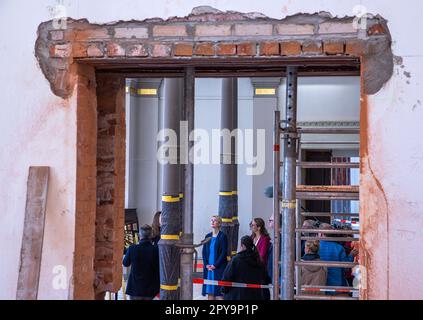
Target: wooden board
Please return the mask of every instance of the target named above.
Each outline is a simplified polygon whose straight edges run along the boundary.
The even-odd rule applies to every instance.
[[[27,183],[27,192],[25,213],[23,233],[21,250],[20,263],[17,288],[16,299],[21,300],[37,300],[41,261],[45,220],[45,216],[47,196],[49,172],[49,167],[30,167]]]
[[[351,192],[355,193],[359,192],[359,186],[357,185],[329,185],[325,186],[319,185],[297,185],[297,192]]]

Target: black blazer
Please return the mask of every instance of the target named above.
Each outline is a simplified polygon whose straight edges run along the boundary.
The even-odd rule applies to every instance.
[[[222,281],[237,282],[251,284],[268,284],[270,280],[267,273],[265,265],[259,260],[257,260],[253,252],[247,251],[241,251],[235,256],[233,258],[226,268],[223,275]],[[270,294],[269,289],[249,288],[228,287],[224,287],[224,300],[264,300],[270,298]]]
[[[122,263],[126,267],[131,266],[131,269],[127,284],[126,293],[131,296],[150,297],[154,297],[159,293],[160,289],[159,257],[158,250],[158,246],[153,245],[150,240],[141,240],[139,244],[130,246],[127,251]]]

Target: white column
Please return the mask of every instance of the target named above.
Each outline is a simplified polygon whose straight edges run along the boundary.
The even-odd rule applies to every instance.
[[[273,207],[272,199],[265,197],[264,192],[265,188],[272,185],[273,181],[273,134],[274,112],[278,107],[278,88],[281,82],[281,78],[251,78],[254,92],[253,101],[253,123],[254,137],[257,136],[257,130],[261,129],[265,129],[265,163],[264,172],[260,175],[254,175],[252,179],[252,217],[259,217],[263,218],[266,224],[272,213]],[[266,89],[267,94],[260,94],[260,89]],[[255,140],[255,156],[257,153],[257,140]]]
[[[158,91],[162,79],[131,79],[129,92],[127,95],[129,102],[129,111],[127,117],[127,149],[127,208],[136,208],[140,225],[147,223],[151,224],[154,213],[158,209],[157,204],[157,183],[158,179],[157,175],[158,165],[156,157],[157,149],[157,144],[156,139],[158,130],[159,108],[159,101],[158,94],[142,94],[141,89],[154,89]]]

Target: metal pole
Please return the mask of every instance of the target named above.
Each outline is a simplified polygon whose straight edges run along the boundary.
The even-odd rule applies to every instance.
[[[219,215],[222,219],[222,231],[227,235],[228,241],[228,248],[227,257],[230,258],[232,253],[233,235],[233,183],[234,181],[233,176],[236,166],[234,156],[233,143],[224,140],[225,135],[222,135],[221,142],[221,154],[220,177],[219,208]],[[227,129],[232,133],[234,123],[233,120],[233,109],[237,104],[237,78],[224,78],[222,81],[222,96],[221,119],[221,130]]]
[[[302,257],[301,254],[302,254],[301,249],[302,249],[301,240],[301,233],[297,232],[295,234],[296,249],[295,247],[296,262],[300,262]],[[295,290],[296,295],[301,295],[301,273],[302,271],[300,266],[296,266],[295,273],[295,284],[296,292]],[[296,223],[296,229],[301,228],[302,224],[300,210],[301,212],[301,204],[300,202],[296,209],[296,217],[295,215]],[[297,176],[296,181],[297,179],[297,185],[301,184],[301,167],[299,167],[297,162]],[[299,147],[298,154],[298,161],[300,162],[302,159],[301,149]]]
[[[232,174],[232,202],[233,206],[232,221],[233,225],[232,240],[232,247],[231,256],[236,255],[238,246],[239,225],[238,214],[238,197],[237,190],[238,192],[237,183],[238,179],[237,178],[237,147],[238,139],[232,139],[231,146],[231,151],[233,155]],[[233,120],[232,128],[237,130],[238,126],[238,105],[237,78],[235,78],[235,82],[236,90],[233,90],[232,101],[232,122]]]
[[[184,214],[185,200],[185,161],[187,148],[184,147],[187,137],[186,130],[187,132],[186,121],[186,114],[184,96],[185,96],[183,84],[184,85],[184,81],[181,81],[180,86],[181,84],[179,97],[180,115],[178,131],[178,140],[179,160],[178,162],[180,178],[179,181],[179,211],[180,215],[179,232],[179,236],[181,241],[178,244],[182,243],[183,233]],[[173,262],[178,265],[179,270],[178,287],[177,296],[181,298],[182,284],[182,249],[178,250],[177,260]]]
[[[178,142],[175,141],[176,145],[172,145],[168,141],[169,149],[169,155],[175,155],[173,158],[169,159],[169,163],[163,165],[163,182],[161,238],[159,242],[160,272],[160,296],[161,300],[174,300],[178,299],[179,263],[175,263],[179,258],[179,249],[175,246],[179,240],[180,227],[181,223],[180,188],[180,166],[178,156]],[[163,128],[165,129],[172,130],[178,134],[179,128],[181,112],[180,107],[182,83],[180,79],[168,79],[164,80],[164,95]]]
[[[193,245],[193,208],[194,186],[194,169],[193,164],[187,157],[184,167],[184,183],[185,187],[183,215],[183,224],[182,245]],[[195,92],[195,80],[194,67],[187,67],[184,80],[184,93],[183,116],[187,123],[188,134],[194,130],[194,114],[195,110],[194,106]],[[189,247],[181,249],[181,300],[193,300],[193,284],[192,280],[193,276],[193,259],[194,249]],[[193,141],[188,141],[188,150],[190,150],[194,143]]]
[[[284,151],[283,149],[284,156],[282,196],[282,246],[281,250],[282,262],[282,283],[281,298],[284,300],[293,300],[294,296],[295,252],[295,225],[296,203],[296,168],[297,146],[297,134],[296,130],[297,114],[297,67],[288,66],[287,70],[286,95],[286,106],[285,121],[286,125],[284,129]]]
[[[279,276],[280,248],[280,236],[281,238],[280,229],[280,177],[280,132],[281,134],[280,125],[280,111],[275,111],[274,122],[274,133],[273,166],[273,170],[274,174],[273,179],[273,209],[274,227],[274,231],[273,258],[273,300],[279,300],[279,289],[280,285]]]

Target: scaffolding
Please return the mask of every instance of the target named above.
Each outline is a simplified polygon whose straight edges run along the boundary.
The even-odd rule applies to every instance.
[[[359,200],[359,193],[358,186],[328,186],[302,185],[298,184],[299,170],[304,169],[324,168],[329,169],[343,169],[358,168],[360,163],[346,162],[341,163],[327,162],[313,162],[301,161],[301,134],[347,134],[359,134],[359,128],[297,128],[297,66],[287,66],[285,118],[282,122],[280,111],[275,111],[274,126],[274,141],[273,164],[274,174],[273,183],[274,245],[273,268],[273,299],[294,300],[308,300],[312,299],[323,300],[354,300],[358,297],[330,295],[318,295],[304,294],[303,291],[338,292],[358,294],[358,290],[352,287],[343,287],[323,286],[317,287],[301,286],[301,266],[311,266],[353,268],[359,264],[355,262],[301,261],[301,241],[308,240],[319,240],[345,242],[358,240],[359,230],[346,230],[318,229],[324,236],[306,236],[302,234],[312,230],[301,227],[301,217],[331,217],[344,216],[357,217],[359,213],[313,212],[303,212],[300,204],[301,200]],[[306,144],[320,144],[331,145],[335,144],[350,145],[356,145],[360,142],[352,141],[313,141]],[[283,161],[281,161],[281,139],[283,147],[282,151]],[[343,235],[340,237],[332,237],[326,235]]]
[[[273,185],[274,215],[273,299],[293,300],[316,299],[355,299],[350,297],[322,295],[307,295],[302,291],[357,293],[357,289],[350,287],[332,287],[328,286],[312,287],[301,285],[301,267],[308,266],[351,268],[358,264],[353,262],[301,261],[301,241],[310,240],[343,241],[358,241],[359,230],[318,230],[326,235],[322,237],[302,235],[311,230],[300,227],[303,217],[328,217],[333,218],[341,216],[357,217],[359,213],[317,212],[306,212],[301,210],[300,200],[359,200],[358,186],[338,186],[330,185],[314,186],[298,184],[300,169],[345,169],[358,168],[360,163],[344,162],[318,162],[302,161],[301,156],[302,141],[301,135],[323,134],[328,135],[343,134],[347,135],[360,133],[358,128],[297,128],[297,89],[298,71],[296,66],[288,66],[286,72],[286,104],[284,121],[279,111],[275,111],[274,132]],[[164,166],[164,187],[162,201],[163,210],[162,217],[163,228],[160,242],[161,284],[161,299],[192,299],[193,259],[196,247],[193,243],[193,166],[189,160],[185,166],[168,164]],[[221,149],[221,162],[219,204],[219,213],[223,222],[222,229],[228,236],[228,260],[236,253],[239,224],[237,214],[236,144],[232,139],[228,150]],[[187,121],[188,132],[194,129],[194,96],[195,68],[187,66],[183,83],[177,79],[165,79],[164,89],[168,97],[165,101],[165,111],[164,126],[176,130],[179,119]],[[237,128],[237,78],[224,78],[222,85],[222,101],[221,128],[231,131]],[[307,144],[327,144],[358,145],[358,141],[308,141]],[[179,94],[184,85],[183,101]],[[340,237],[330,237],[330,235],[343,235]],[[172,146],[179,151],[179,145]],[[181,151],[181,157],[188,156]],[[177,265],[171,261],[181,261]]]

